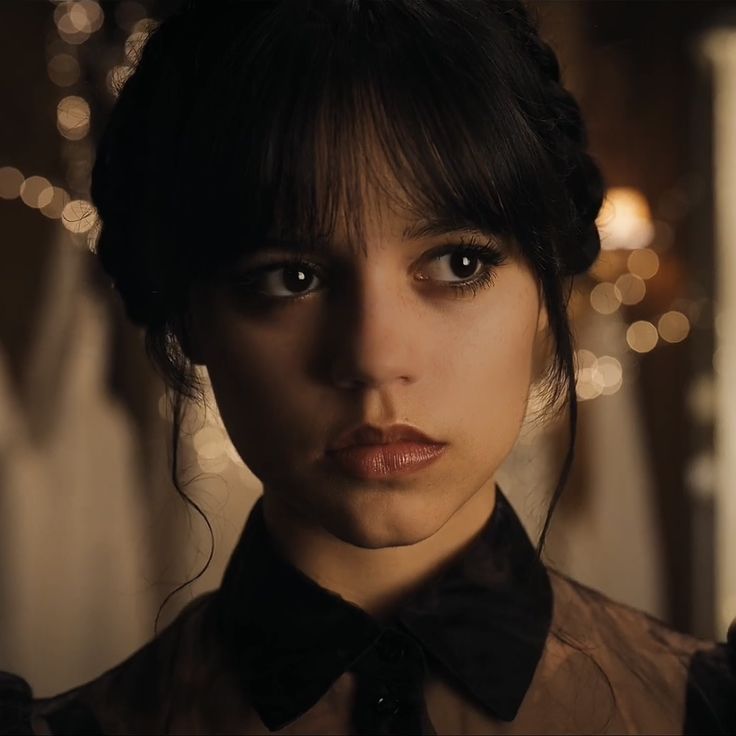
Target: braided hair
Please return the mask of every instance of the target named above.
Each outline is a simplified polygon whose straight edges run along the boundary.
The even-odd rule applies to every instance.
[[[275,227],[307,239],[332,232],[339,217],[346,217],[360,242],[360,178],[380,178],[374,170],[375,144],[410,207],[511,237],[542,286],[555,351],[545,376],[549,410],[570,409],[570,442],[538,545],[541,553],[551,514],[566,482],[573,457],[577,416],[572,338],[567,312],[573,277],[590,268],[601,248],[595,221],[605,192],[600,171],[587,152],[586,132],[577,102],[563,85],[555,52],[543,41],[525,5],[517,0],[286,0],[277,2],[189,0],[150,34],[132,75],[123,86],[99,144],[90,191],[102,223],[96,253],[121,296],[131,321],[145,329],[147,351],[176,396],[173,433],[175,486],[180,411],[185,401],[202,395],[187,347],[188,294],[198,279],[211,277]]]

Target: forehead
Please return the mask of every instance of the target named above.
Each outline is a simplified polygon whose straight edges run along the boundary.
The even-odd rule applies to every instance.
[[[373,148],[372,159],[364,169],[355,173],[337,188],[326,187],[321,193],[321,199],[305,221],[295,223],[292,218],[276,216],[260,247],[264,248],[279,246],[317,250],[344,247],[365,253],[368,243],[376,241],[402,242],[429,239],[451,233],[480,232],[489,235],[500,235],[500,228],[496,225],[464,213],[459,208],[431,202],[412,189],[409,181],[401,181],[386,163],[385,157],[380,150]]]

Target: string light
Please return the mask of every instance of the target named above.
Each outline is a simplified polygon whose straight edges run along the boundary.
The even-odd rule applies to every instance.
[[[125,56],[128,62],[133,65],[137,64],[140,58],[141,53],[149,34],[143,31],[136,31],[129,35],[125,42],[124,50]]]
[[[630,324],[626,332],[626,340],[630,348],[639,353],[646,353],[651,351],[656,346],[659,339],[659,335],[657,329],[652,323],[645,320],[640,320]]]
[[[116,65],[109,70],[106,76],[106,87],[111,94],[115,97],[117,97],[133,71],[133,67],[126,65]]]
[[[54,11],[54,21],[60,37],[67,43],[73,45],[79,45],[88,40],[91,35],[101,28],[104,20],[104,12],[98,2],[94,0],[75,0],[71,2],[64,2],[57,5]]]
[[[672,343],[678,343],[686,339],[690,330],[690,323],[686,315],[678,311],[673,310],[667,312],[660,317],[657,327],[660,337],[667,342]]]
[[[611,314],[619,308],[622,302],[622,296],[617,286],[608,282],[604,282],[596,285],[591,291],[590,296],[590,302],[593,309],[602,314]]]
[[[88,200],[78,199],[67,203],[62,212],[61,219],[62,223],[66,229],[75,234],[87,233],[90,229],[94,227],[97,221],[97,216],[96,209]]]
[[[52,82],[60,87],[68,87],[77,83],[80,76],[80,69],[79,64],[73,56],[67,53],[58,53],[49,60],[47,67],[48,75]]]
[[[622,303],[626,305],[633,305],[642,301],[646,293],[646,284],[642,278],[632,273],[627,273],[622,275],[616,280],[615,285],[621,296]]]
[[[70,95],[62,99],[57,106],[57,128],[62,136],[70,140],[80,140],[85,137],[89,133],[90,125],[90,108],[88,103],[81,97],[74,95]]]
[[[590,351],[582,349],[576,352],[576,394],[581,401],[591,400],[602,395],[613,395],[621,388],[623,381],[623,371],[620,361],[613,356],[605,355],[598,357]]]
[[[650,209],[646,198],[639,190],[629,187],[613,187],[608,191],[599,215],[597,222],[601,235],[601,245],[603,249],[636,249],[645,247],[651,243],[655,233]]]
[[[656,275],[659,269],[659,257],[656,252],[649,248],[644,249],[632,252],[628,257],[627,262],[627,266],[630,272],[638,276],[642,279],[649,279]]]
[[[45,177],[39,176],[31,176],[24,180],[20,188],[20,199],[28,206],[35,209],[39,209],[50,204],[53,198],[53,188],[50,182]]]
[[[23,185],[25,178],[21,171],[14,167],[8,166],[0,167],[0,198],[11,200],[20,196],[21,186]]]

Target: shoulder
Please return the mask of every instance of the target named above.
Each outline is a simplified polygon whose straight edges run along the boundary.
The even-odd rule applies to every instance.
[[[166,709],[173,678],[187,678],[194,668],[193,661],[199,658],[192,649],[202,646],[201,635],[203,620],[209,611],[212,594],[205,594],[191,601],[165,630],[122,662],[91,681],[52,697],[35,698],[29,684],[21,677],[0,671],[0,735],[49,733],[88,736],[95,734],[126,732],[154,732],[156,723]]]
[[[20,677],[6,672],[0,672],[0,734],[32,734],[31,717],[33,698],[31,689],[28,683]]]
[[[651,615],[616,601],[553,570],[549,570],[555,600],[551,636],[559,647],[580,653],[591,660],[608,683],[614,698],[632,722],[646,721],[652,727],[658,715],[680,725],[685,733],[736,733],[736,622],[730,628],[728,642],[720,643],[704,640],[676,631]]]

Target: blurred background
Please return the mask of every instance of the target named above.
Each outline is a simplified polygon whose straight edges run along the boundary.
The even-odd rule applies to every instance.
[[[571,306],[577,343],[579,418],[577,462],[548,539],[547,562],[616,599],[653,613],[681,631],[722,639],[736,608],[736,297],[736,6],[733,2],[555,1],[529,3],[539,16],[543,34],[559,53],[565,81],[578,97],[588,122],[592,150],[611,188],[600,219],[604,250],[591,273],[578,281]],[[43,696],[77,685],[119,662],[151,637],[156,613],[166,594],[201,570],[211,550],[207,526],[176,494],[170,479],[170,420],[163,384],[146,360],[141,334],[126,321],[121,305],[94,260],[96,218],[87,198],[96,140],[147,31],[178,4],[173,0],[75,1],[7,0],[0,4],[0,387],[0,669],[20,673]],[[163,626],[194,596],[216,586],[261,485],[233,451],[214,407],[188,417],[181,464],[187,492],[206,512],[215,535],[214,559],[206,572],[169,601],[160,619]],[[527,425],[498,479],[535,538],[566,447],[565,424]]]

